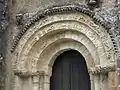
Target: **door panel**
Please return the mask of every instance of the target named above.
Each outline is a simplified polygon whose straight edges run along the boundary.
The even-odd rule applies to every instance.
[[[53,90],[91,90],[90,87],[90,79],[87,68],[85,60],[83,56],[78,52],[74,50],[69,50],[71,51],[67,51],[58,56],[53,66],[52,77],[51,75],[50,83],[51,81],[50,85],[50,89]]]

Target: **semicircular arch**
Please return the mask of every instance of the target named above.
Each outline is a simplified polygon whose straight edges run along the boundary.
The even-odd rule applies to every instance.
[[[88,50],[91,54],[91,56],[93,52],[88,49],[93,48],[89,45],[84,43],[87,43],[85,42],[86,36],[89,40],[87,41],[90,41],[96,49],[97,52],[100,58],[100,65],[105,63],[101,63],[102,62],[106,59],[106,61],[114,61],[114,47],[112,44],[112,43],[111,39],[109,35],[105,30],[104,28],[99,26],[94,23],[90,17],[84,14],[78,13],[72,13],[70,14],[66,14],[54,15],[47,17],[42,21],[38,22],[36,22],[34,26],[30,28],[22,38],[19,43],[15,51],[15,53],[19,54],[16,57],[15,55],[16,61],[16,63],[15,61],[17,67],[21,67],[21,65],[23,69],[25,69],[24,64],[25,66],[25,62],[30,55],[28,54],[32,52],[33,52],[34,48],[36,48],[36,43],[48,40],[48,41],[52,41],[53,40],[49,40],[49,33],[54,33],[56,34],[51,34],[51,36],[54,36],[54,39],[58,40],[61,38],[66,38],[75,40],[81,43],[81,42],[80,38],[83,37],[84,37],[84,39],[82,43]],[[45,46],[49,46],[50,43],[45,43],[43,44],[39,44],[38,46],[46,44],[49,44]],[[81,32],[84,35],[82,36],[80,35]],[[34,52],[32,56],[36,55]],[[42,39],[45,35],[46,38]],[[95,60],[93,61],[98,61],[96,60]],[[104,55],[104,60],[103,57]],[[63,32],[64,30],[64,34]],[[77,34],[76,32],[77,30]],[[102,55],[101,54],[102,52]]]

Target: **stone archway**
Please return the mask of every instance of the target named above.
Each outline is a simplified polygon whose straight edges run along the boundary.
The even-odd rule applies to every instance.
[[[59,55],[56,59],[52,68],[53,68],[52,71],[52,76],[50,78],[50,90],[91,90],[90,78],[86,64],[84,57],[77,51],[75,50],[70,50],[66,51]]]
[[[107,78],[108,78],[107,74],[114,69],[115,59],[115,52],[111,39],[109,35],[103,27],[98,25],[94,23],[90,17],[82,13],[76,13],[68,12],[70,13],[58,14],[49,16],[38,22],[36,22],[34,26],[30,28],[29,29],[21,39],[16,49],[13,54],[15,54],[14,55],[13,59],[17,61],[14,62],[15,66],[15,71],[14,71],[16,75],[15,78],[16,83],[15,84],[15,89],[13,90],[27,90],[29,85],[29,90],[50,90],[49,87],[49,83],[50,83],[49,79],[51,75],[52,70],[52,66],[57,56],[61,54],[63,52],[67,50],[72,49],[79,51],[85,58],[89,71],[91,82],[91,90],[100,90],[101,87],[103,89],[101,90],[106,90],[107,86]],[[24,81],[23,77],[27,77]],[[21,88],[21,84],[22,82],[22,86]]]

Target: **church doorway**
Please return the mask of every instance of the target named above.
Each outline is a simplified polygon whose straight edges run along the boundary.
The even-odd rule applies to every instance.
[[[53,65],[52,75],[50,79],[50,90],[91,90],[90,79],[89,74],[88,72],[86,63],[84,58],[78,51],[72,50],[68,50],[70,51],[66,51],[58,56],[55,61]]]

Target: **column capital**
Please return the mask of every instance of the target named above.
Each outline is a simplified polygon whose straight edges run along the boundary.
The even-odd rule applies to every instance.
[[[45,72],[43,71],[39,71],[33,72],[25,70],[14,70],[14,74],[18,76],[25,77],[40,76],[46,75],[45,74]]]
[[[115,71],[115,64],[111,64],[107,65],[96,65],[96,66],[91,68],[87,71],[89,71],[89,73],[96,74],[105,74],[109,72]]]

